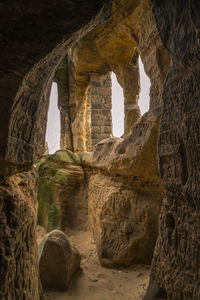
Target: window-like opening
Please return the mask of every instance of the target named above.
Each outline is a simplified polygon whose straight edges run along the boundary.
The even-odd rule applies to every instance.
[[[60,149],[60,112],[58,108],[58,94],[57,83],[53,82],[52,84],[50,96],[50,101],[48,113],[47,122],[46,136],[46,140],[48,144],[49,153],[52,154],[56,151]]]
[[[123,90],[121,86],[119,84],[117,80],[116,75],[112,72],[111,76],[112,82],[112,120],[113,130],[113,134],[115,137],[119,137],[123,135],[124,131],[124,101]]]
[[[139,64],[140,76],[140,80],[141,92],[140,92],[138,105],[140,106],[141,114],[142,115],[149,110],[150,94],[149,96],[151,83],[149,78],[146,74],[144,70],[144,67],[140,57],[139,58]]]

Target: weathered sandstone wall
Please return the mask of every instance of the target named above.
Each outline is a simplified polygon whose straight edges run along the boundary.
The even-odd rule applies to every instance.
[[[152,114],[148,113],[142,117],[141,121],[135,126],[132,134],[125,139],[117,138],[111,138],[97,144],[94,149],[92,161],[93,173],[90,178],[89,187],[89,201],[88,206],[89,212],[90,228],[93,233],[100,261],[102,265],[109,267],[128,265],[132,263],[151,263],[155,244],[158,233],[158,227],[160,209],[165,193],[160,177],[158,169],[157,147],[159,127],[159,117],[156,117]]]
[[[0,150],[1,172],[1,176],[8,174],[30,167],[33,161],[44,152],[46,122],[49,97],[49,91],[54,71],[69,48],[90,30],[102,22],[111,14],[108,8],[98,13],[102,7],[104,1],[90,1],[75,1],[72,5],[71,1],[61,1],[58,6],[53,0],[48,6],[43,3],[26,3],[23,1],[8,3],[1,3],[1,18],[2,22],[1,35],[2,44],[1,49],[1,64],[0,95],[2,100],[1,105],[2,117],[0,121],[1,134],[0,138],[1,152]]]
[[[17,174],[8,178],[0,188],[0,261],[0,300],[13,300],[24,299],[28,300],[33,299],[39,299],[39,292],[38,283],[39,279],[38,268],[38,260],[36,240],[36,234],[35,230],[37,222],[37,172],[34,170],[31,171]]]
[[[125,115],[125,131],[122,139],[112,138],[101,142],[94,147],[92,164],[93,172],[89,184],[89,209],[90,227],[93,233],[97,247],[99,257],[102,264],[109,267],[141,262],[150,263],[153,255],[154,246],[158,233],[158,222],[164,191],[160,178],[158,167],[157,142],[158,142],[159,124],[162,106],[162,97],[163,83],[169,66],[170,58],[168,52],[163,48],[151,9],[150,1],[113,1],[113,18],[107,23],[92,31],[74,46],[72,50],[75,70],[78,95],[82,95],[82,99],[84,103],[84,96],[93,74],[103,75],[113,70],[124,91]],[[140,55],[143,62],[145,70],[151,81],[150,102],[150,110],[141,118],[138,103],[140,88],[138,60]],[[75,121],[82,128],[83,123],[78,116],[78,111]],[[103,140],[104,136],[101,132],[99,138]],[[76,138],[83,138],[80,133]]]
[[[46,125],[50,87],[56,67],[57,67],[69,48],[79,39],[90,30],[103,22],[110,16],[111,10],[107,8],[101,11],[104,1],[70,1],[66,0],[57,2],[53,1],[20,1],[5,1],[0,4],[1,27],[0,48],[1,53],[0,60],[0,96],[1,100],[0,107],[1,114],[0,123],[0,167],[0,196],[1,200],[0,209],[1,213],[0,230],[0,298],[4,300],[22,300],[39,299],[38,282],[37,251],[35,237],[36,217],[37,213],[33,195],[23,192],[24,185],[17,176],[6,178],[17,172],[30,169],[33,161],[44,153]]]
[[[87,150],[84,143],[85,137],[85,121],[88,117],[86,111],[87,92],[93,73],[100,76],[108,74],[111,70],[115,73],[124,93],[124,107],[125,111],[124,124],[124,137],[130,135],[133,128],[141,116],[138,104],[140,89],[140,84],[138,60],[140,56],[144,66],[145,70],[151,81],[150,98],[150,110],[157,114],[161,114],[162,98],[162,94],[163,84],[170,61],[170,56],[163,46],[156,27],[149,0],[137,1],[130,0],[126,1],[121,0],[119,1],[113,1],[113,15],[110,21],[98,27],[94,30],[90,32],[73,47],[69,56],[73,66],[73,71],[75,82],[75,86],[71,87],[72,91],[76,90],[76,95],[72,92],[75,99],[76,108],[75,115],[73,110],[72,126],[74,129],[73,134],[75,140],[79,140],[76,151],[83,151]],[[105,138],[103,131],[101,140]]]
[[[164,1],[161,6],[158,1],[153,1],[153,11],[159,32],[164,45],[172,55],[172,62],[164,85],[163,98],[163,109],[160,128],[159,149],[159,156],[161,176],[163,182],[166,189],[166,197],[163,203],[160,219],[160,232],[154,255],[149,292],[146,297],[147,300],[156,298],[156,291],[155,287],[158,286],[163,289],[163,298],[175,300],[196,300],[200,299],[200,275],[199,271],[200,265],[200,248],[199,244],[200,236],[200,211],[199,207],[200,199],[200,150],[199,146],[200,142],[200,119],[199,115],[200,103],[200,41],[199,37],[200,27],[200,5],[199,1]]]

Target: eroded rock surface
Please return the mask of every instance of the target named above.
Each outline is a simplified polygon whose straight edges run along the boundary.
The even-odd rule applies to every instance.
[[[157,154],[157,145],[159,125],[159,118],[149,113],[147,113],[134,129],[132,135],[125,139],[116,138],[108,139],[99,143],[94,149],[92,162],[93,172],[90,179],[89,186],[89,209],[90,229],[92,230],[98,253],[101,264],[108,267],[112,267],[124,265],[129,265],[132,263],[151,263],[154,248],[158,232],[158,224],[159,216],[162,200],[164,196],[164,189],[161,182],[158,169]]]
[[[71,229],[82,230],[86,230],[88,225],[88,207],[87,184],[86,175],[81,164],[89,154],[86,153],[78,154],[73,153],[69,150],[58,150],[55,154],[46,156],[40,161],[37,164],[39,172],[39,181],[38,200],[39,204],[38,211],[38,220],[39,224],[45,227],[49,231],[60,227],[63,231],[67,227]]]
[[[44,289],[54,289],[63,291],[66,290],[73,276],[78,270],[80,266],[81,256],[77,249],[70,245],[69,241],[68,241],[66,236],[63,232],[58,230],[54,230],[47,235],[44,239],[39,246],[39,270],[41,282]]]
[[[166,49],[162,45],[152,12],[151,4],[149,0],[136,1],[130,0],[114,0],[112,4],[113,6],[113,14],[111,19],[103,25],[99,26],[90,32],[73,47],[68,53],[67,58],[68,63],[67,72],[69,79],[69,93],[66,98],[66,100],[61,106],[66,112],[66,102],[68,106],[67,110],[70,117],[71,127],[71,131],[67,130],[66,136],[70,131],[73,142],[73,147],[71,148],[72,143],[63,137],[62,145],[74,151],[88,151],[88,145],[86,137],[91,133],[86,125],[90,119],[90,110],[92,115],[97,113],[95,107],[88,108],[88,98],[91,98],[91,102],[99,104],[97,99],[101,98],[101,106],[105,106],[104,105],[105,98],[102,92],[97,92],[91,95],[93,78],[97,77],[105,76],[112,71],[116,74],[118,82],[123,87],[125,116],[124,123],[124,136],[131,134],[133,128],[140,119],[141,115],[138,103],[140,91],[140,77],[138,60],[140,55],[146,73],[149,77],[151,81],[150,98],[150,111],[162,106],[162,96],[163,84],[170,61],[170,56]],[[92,136],[92,145],[105,138],[107,133],[111,132],[105,127],[110,126],[109,111],[106,112],[106,107],[103,107],[102,115],[97,115],[93,121],[94,125],[103,125],[105,130],[98,128],[97,135]]]
[[[31,171],[17,174],[10,177],[0,187],[0,269],[0,300],[6,300],[10,299],[14,300],[23,299],[27,300],[34,299],[39,300],[39,294],[38,281],[39,276],[38,269],[38,257],[35,231],[37,220],[37,191],[36,187],[37,181],[37,173],[34,169]]]
[[[200,238],[200,210],[199,206],[200,200],[200,150],[199,146],[200,142],[200,120],[199,116],[200,106],[200,42],[199,38],[200,26],[200,1],[189,1],[185,2],[179,1],[165,1],[161,4],[157,1],[152,1],[154,5],[153,10],[157,24],[158,29],[164,45],[172,55],[172,63],[164,86],[163,101],[163,109],[160,128],[159,149],[159,155],[161,176],[166,190],[166,198],[163,203],[160,220],[160,234],[156,245],[151,274],[150,289],[156,284],[163,289],[166,299],[175,300],[200,300],[200,275],[199,271],[200,261],[200,246],[199,242]],[[157,299],[154,294],[151,298],[149,292],[146,297],[146,300]]]
[[[81,0],[74,1],[64,0],[57,3],[27,2],[21,1],[1,2],[0,7],[0,13],[2,22],[1,33],[1,44],[0,48],[1,54],[1,68],[0,89],[2,117],[0,121],[1,134],[0,139],[1,150],[0,155],[1,166],[0,175],[3,176],[22,170],[30,168],[32,163],[44,152],[45,140],[45,135],[50,87],[55,70],[70,47],[92,29],[108,19],[111,16],[110,1],[106,1],[106,8],[102,10],[105,0],[94,1],[90,0],[86,2]]]

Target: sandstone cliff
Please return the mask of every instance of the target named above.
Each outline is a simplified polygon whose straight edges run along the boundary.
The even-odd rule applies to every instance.
[[[155,295],[150,294],[156,284],[161,287],[166,299],[179,300],[195,300],[200,299],[200,275],[199,271],[200,261],[199,251],[200,251],[199,241],[200,237],[200,213],[199,209],[200,193],[200,164],[200,152],[199,145],[200,139],[200,120],[199,116],[200,102],[200,42],[199,38],[200,22],[199,14],[200,10],[200,6],[199,1],[189,1],[185,2],[179,1],[166,1],[161,5],[156,1],[152,1],[154,14],[158,29],[164,45],[168,50],[172,56],[172,63],[166,80],[164,85],[163,100],[163,109],[160,128],[159,149],[159,156],[161,176],[163,182],[166,189],[166,197],[163,203],[160,219],[160,232],[155,251],[152,268],[150,286],[146,299],[155,299]]]
[[[160,1],[113,0],[113,16],[107,24],[102,25],[95,31],[78,45],[74,45],[81,37],[110,18],[111,14],[110,6],[101,11],[104,1],[49,1],[1,1],[0,8],[1,21],[0,92],[1,99],[0,108],[1,113],[0,124],[1,131],[0,140],[1,220],[0,231],[1,235],[0,254],[1,269],[0,296],[3,300],[34,299],[38,300],[37,267],[34,232],[36,212],[35,203],[31,194],[31,201],[22,191],[24,184],[12,174],[30,169],[33,163],[43,152],[44,148],[46,120],[50,85],[54,76],[54,71],[68,51],[73,46],[74,52],[79,51],[79,60],[72,64],[78,77],[82,79],[77,98],[70,106],[70,126],[73,135],[73,122],[80,125],[85,124],[84,135],[74,136],[78,145],[88,146],[88,120],[84,123],[83,116],[89,115],[87,89],[90,79],[88,75],[84,77],[80,72],[84,55],[84,45],[91,45],[93,61],[99,63],[91,70],[103,76],[112,70],[116,73],[119,81],[124,88],[126,106],[127,134],[131,133],[133,145],[139,145],[139,125],[140,117],[137,103],[139,91],[137,57],[141,56],[146,72],[152,81],[150,110],[154,118],[159,118],[162,110],[158,148],[159,168],[166,192],[166,197],[161,211],[160,230],[153,261],[149,293],[146,299],[166,298],[176,300],[200,300],[199,273],[199,234],[200,230],[199,217],[199,110],[200,38],[199,40],[200,24],[199,17],[200,5],[198,0],[178,1],[168,0]],[[102,172],[103,163],[94,156],[94,164],[98,163],[93,179],[103,176],[105,182],[112,182],[111,177],[121,178],[122,172],[129,181],[131,165],[127,163],[128,177],[115,153],[116,162],[109,158]],[[137,139],[129,130],[129,124],[138,128]],[[141,150],[125,146],[127,153]],[[124,141],[116,141],[111,144],[124,146]],[[117,163],[120,171],[119,177],[114,170]],[[125,47],[115,47],[114,40]],[[168,67],[170,62],[168,51],[171,56],[171,65],[168,73]],[[109,148],[106,143],[99,148]],[[135,81],[135,85],[131,85],[132,77]],[[143,182],[141,172],[139,182]],[[148,172],[143,168],[146,178]],[[120,150],[123,157],[123,146]],[[117,186],[125,186],[120,182]],[[87,142],[82,139],[87,136]]]
[[[109,7],[102,9],[105,1],[101,0],[97,1],[52,1],[48,2],[42,1],[20,1],[1,1],[0,6],[1,25],[0,48],[0,76],[0,95],[1,99],[0,106],[1,115],[0,122],[0,162],[1,202],[0,206],[1,213],[0,230],[1,234],[0,271],[0,298],[4,300],[10,299],[14,300],[25,299],[23,300],[39,299],[37,279],[38,270],[36,245],[34,235],[37,210],[31,206],[32,199],[28,200],[15,190],[22,188],[9,182],[14,178],[5,179],[15,173],[30,170],[33,162],[44,153],[46,123],[48,107],[50,85],[56,68],[70,47],[91,29],[105,21],[110,15],[111,11]],[[107,6],[111,1],[106,1]]]
[[[132,134],[125,139],[116,138],[108,139],[97,144],[94,150],[92,160],[93,173],[90,178],[89,187],[89,214],[90,226],[95,240],[100,261],[104,266],[111,267],[126,265],[133,263],[151,263],[154,248],[158,233],[158,226],[159,215],[163,198],[165,193],[159,176],[157,157],[157,145],[159,125],[159,118],[147,113],[136,126]]]
[[[38,260],[35,228],[37,223],[37,173],[34,169],[31,171],[17,174],[8,178],[0,188],[0,241],[0,300],[19,299],[39,299],[39,288],[38,284],[39,280],[38,265]]]

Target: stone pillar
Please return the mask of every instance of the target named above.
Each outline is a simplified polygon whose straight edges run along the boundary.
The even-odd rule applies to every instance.
[[[96,74],[91,74],[90,85],[90,90],[91,112],[91,143],[92,147],[102,140],[108,138],[112,135],[112,117],[111,112],[112,106],[112,102],[111,95],[112,97],[111,82],[111,75],[110,73],[104,76]]]
[[[123,80],[124,102],[124,136],[130,135],[132,131],[134,126],[141,116],[140,109],[138,105],[139,96],[140,90],[140,78],[138,61],[138,57],[137,53],[136,53],[132,60],[130,64],[124,66],[123,69]]]
[[[58,67],[55,73],[54,80],[56,81],[58,90],[58,107],[60,111],[61,126],[60,137],[60,148],[63,149],[68,149],[72,151],[73,151],[73,141],[71,123],[70,107],[69,100],[69,86],[68,65],[68,56],[66,56],[62,61]]]
[[[140,109],[138,103],[140,91],[140,78],[138,61],[139,55],[138,57],[138,52],[135,50],[132,60],[128,63],[118,64],[113,64],[112,68],[116,75],[117,79],[119,83],[123,89],[124,99],[124,133],[123,137],[125,137],[129,135],[132,131],[134,126],[140,118],[141,116]]]

